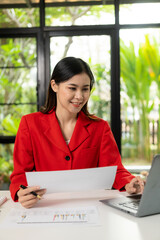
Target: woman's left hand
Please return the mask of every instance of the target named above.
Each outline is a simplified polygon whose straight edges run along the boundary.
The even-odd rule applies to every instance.
[[[127,193],[132,194],[142,193],[144,189],[144,181],[138,176],[134,178],[133,178],[130,183],[129,183],[125,185],[125,190],[126,188]]]

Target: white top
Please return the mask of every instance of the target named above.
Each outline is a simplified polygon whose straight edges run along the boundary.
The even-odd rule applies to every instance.
[[[67,145],[69,144],[70,140],[71,139],[65,141]]]
[[[38,209],[38,206],[42,208],[47,204],[48,208],[55,207],[60,208],[64,207],[85,206],[97,206],[99,214],[99,224],[91,226],[82,223],[80,224],[57,225],[55,224],[17,224],[16,226],[4,224],[5,218],[9,213],[12,208],[15,211],[25,208],[22,208],[19,203],[15,203],[10,199],[10,195],[9,191],[0,191],[0,196],[5,195],[9,198],[0,208],[0,239],[3,240],[22,240],[20,239],[27,240],[32,239],[45,240],[43,239],[50,240],[56,239],[61,240],[67,239],[68,240],[89,240],[87,239],[96,240],[98,239],[103,240],[151,240],[160,240],[160,214],[155,215],[141,218],[137,218],[105,205],[97,200],[101,199],[113,197],[120,195],[124,195],[126,193],[120,193],[115,190],[99,190],[99,191],[80,193],[62,193],[52,194],[44,196],[43,200],[40,200],[38,204],[35,209]]]

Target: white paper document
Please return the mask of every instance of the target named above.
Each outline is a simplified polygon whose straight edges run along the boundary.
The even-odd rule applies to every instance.
[[[51,224],[55,226],[60,225],[70,224],[91,225],[99,225],[99,214],[97,206],[90,206],[64,207],[58,208],[53,206],[53,207],[32,208],[28,209],[22,208],[12,208],[4,220],[2,224],[1,222],[0,228],[0,230],[3,225],[7,230],[9,226],[13,226],[14,228],[18,228],[24,226],[30,226],[34,224],[36,224],[33,226],[40,226],[39,224],[47,225],[45,224]]]
[[[20,224],[31,223],[83,223],[94,224],[98,222],[98,212],[97,207],[93,206],[90,206],[86,207],[66,208],[54,209],[50,208],[32,209],[28,209],[15,212],[12,212],[12,216],[14,213],[14,217],[16,214],[17,216],[16,222]]]
[[[39,186],[43,188],[47,189],[47,193],[66,192],[72,192],[87,191],[101,189],[111,189],[112,186],[115,178],[117,167],[118,166],[108,166],[110,167],[91,168],[76,170],[54,171],[30,172],[26,172],[26,176],[28,184],[28,186]]]

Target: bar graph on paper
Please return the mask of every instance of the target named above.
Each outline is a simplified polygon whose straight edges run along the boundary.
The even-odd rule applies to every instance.
[[[97,223],[98,217],[98,212],[97,207],[93,206],[94,207],[90,206],[88,207],[72,208],[52,209],[49,208],[33,209],[19,210],[19,212],[16,212],[17,217],[17,221],[15,221],[19,224],[31,223]],[[14,214],[12,211],[12,215]]]

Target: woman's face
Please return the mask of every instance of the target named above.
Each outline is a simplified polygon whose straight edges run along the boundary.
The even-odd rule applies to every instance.
[[[85,105],[89,98],[90,94],[90,80],[89,76],[85,73],[81,73],[74,76],[65,82],[63,82],[57,85],[53,79],[51,82],[51,86],[54,92],[56,92],[57,100],[57,106],[56,110],[59,111],[66,111],[69,113],[73,114],[77,114],[82,108]]]

